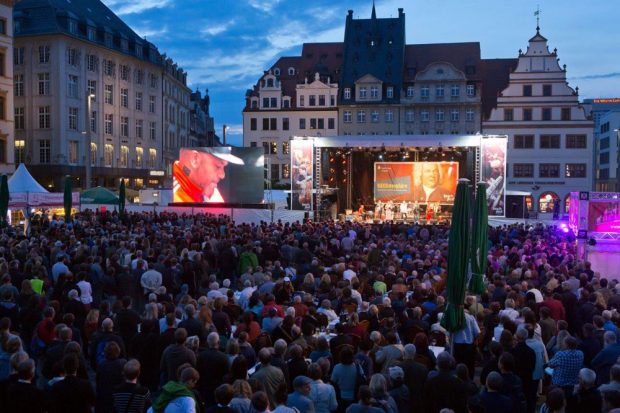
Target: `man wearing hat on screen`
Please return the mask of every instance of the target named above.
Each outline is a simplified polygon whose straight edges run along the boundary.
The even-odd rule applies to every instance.
[[[244,165],[244,160],[232,154],[231,147],[197,147],[189,149],[181,149],[179,159],[173,165],[173,198],[175,202],[225,202],[217,187],[218,183],[225,177],[225,167],[230,163],[237,165]]]

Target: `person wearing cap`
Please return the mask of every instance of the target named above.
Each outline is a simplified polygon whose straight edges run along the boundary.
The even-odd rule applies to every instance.
[[[230,147],[201,147],[189,149],[181,149],[179,159],[173,163],[173,198],[175,202],[225,202],[217,187],[218,183],[225,177],[225,168],[230,163],[237,165],[244,165],[244,161],[240,158],[233,155]]]
[[[293,381],[294,392],[288,396],[287,405],[288,407],[295,408],[301,413],[315,413],[314,403],[309,397],[311,390],[311,385],[312,381],[308,376],[297,376]]]

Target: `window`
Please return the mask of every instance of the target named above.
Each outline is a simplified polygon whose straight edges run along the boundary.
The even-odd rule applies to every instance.
[[[5,98],[4,96],[0,96],[0,120],[6,120],[6,105]]]
[[[273,72],[275,76],[280,76],[280,72],[281,73],[279,68],[275,68],[274,67]]]
[[[135,128],[136,130],[136,138],[141,139],[143,138],[143,127],[144,121],[141,119],[137,119]]]
[[[609,148],[610,141],[609,137],[605,137],[605,138],[600,139],[600,149],[605,149]]]
[[[560,164],[556,163],[543,163],[539,164],[539,177],[542,178],[556,178],[560,176]]]
[[[476,89],[474,84],[467,84],[466,87],[466,93],[468,97],[474,97],[476,94]]]
[[[88,80],[87,83],[87,91],[89,95],[95,95],[95,97],[93,99],[94,102],[96,99],[96,87],[97,83],[96,80]]]
[[[15,140],[14,145],[14,161],[16,165],[23,163],[25,163],[25,140]]]
[[[282,167],[282,179],[289,179],[290,177],[290,166],[287,164],[283,164]]]
[[[79,53],[77,49],[73,48],[67,48],[67,61],[68,65],[76,67],[77,65],[78,67],[78,59]]]
[[[137,85],[142,85],[144,81],[144,73],[142,70],[136,69],[134,71],[134,83],[139,84]]]
[[[388,86],[390,87],[387,87],[386,94],[387,98],[390,99],[394,98],[394,88],[392,86]]]
[[[392,110],[386,110],[385,113],[385,121],[386,123],[390,123],[393,122],[394,119],[393,112]]]
[[[289,123],[289,119],[290,118],[286,117],[282,119],[282,130],[289,130],[290,126]]]
[[[561,120],[563,121],[567,121],[571,120],[571,109],[569,108],[561,108]]]
[[[366,99],[367,95],[367,88],[365,87],[360,87],[359,92],[359,98],[362,99]]]
[[[532,85],[523,85],[523,96],[532,96]]]
[[[408,122],[414,122],[414,110],[406,110],[405,115],[405,121]]]
[[[125,81],[129,81],[131,70],[129,66],[125,65],[120,65],[120,76],[121,80]]]
[[[352,115],[351,111],[344,111],[343,114],[343,122],[346,123],[351,123],[352,121]]]
[[[286,98],[288,99],[283,99],[283,108],[287,109],[290,108],[290,99]]]
[[[72,19],[69,19],[68,24],[68,28],[70,33],[74,34],[78,34],[78,25],[76,21]]]
[[[43,140],[39,140],[39,163],[46,164],[50,163],[51,155],[51,144],[49,139],[41,139]]]
[[[349,100],[351,97],[351,88],[345,88],[344,91],[344,98],[345,100]]]
[[[87,70],[93,72],[97,72],[98,70],[98,60],[97,56],[90,54],[86,56],[87,60]]]
[[[270,130],[277,130],[277,118],[270,118]]]
[[[149,151],[149,168],[154,168],[156,167],[157,151],[156,149],[150,148]]]
[[[325,106],[326,104],[325,95],[319,95],[319,106]]]
[[[378,93],[378,87],[374,86],[373,86],[371,87],[370,88],[370,95],[371,99],[377,99],[379,94]]]
[[[115,63],[111,60],[104,59],[103,62],[103,71],[104,75],[112,77],[116,76],[115,75]]]
[[[18,97],[24,95],[24,75],[22,74],[17,74],[15,75],[14,76],[14,96]]]
[[[571,149],[583,149],[587,148],[586,139],[586,135],[572,135],[572,134],[566,136],[566,148]],[[602,139],[601,142],[602,144]]]
[[[429,88],[428,86],[424,86],[421,88],[420,95],[421,93],[421,98],[426,99],[429,97]]]
[[[444,96],[444,85],[437,85],[436,88],[435,94],[437,98],[443,98]]]
[[[94,166],[97,164],[97,147],[96,143],[92,142],[91,141],[90,148],[90,157],[91,165]]]
[[[109,167],[111,167],[113,162],[113,153],[114,149],[112,144],[105,144],[104,149],[104,166]]]
[[[299,129],[303,129],[302,130],[306,128],[306,119],[302,118],[300,118],[299,121]]]
[[[534,173],[534,164],[528,163],[515,163],[513,166],[513,177],[517,178],[532,177],[533,177]]]
[[[444,111],[442,110],[436,110],[435,114],[436,114],[435,120],[438,122],[443,122],[444,120]]]
[[[113,115],[111,114],[105,114],[104,117],[104,130],[106,135],[112,135],[113,133]]]
[[[38,89],[39,95],[49,95],[50,93],[50,74],[48,73],[40,73],[36,76],[38,76]]]
[[[541,135],[540,138],[540,148],[543,149],[559,149],[560,147],[560,135]]]
[[[609,158],[610,160],[609,152],[604,152],[599,154],[599,164],[609,164]]]
[[[363,110],[358,110],[357,113],[357,122],[360,123],[364,123],[365,121],[366,112]]]
[[[269,144],[268,142],[263,142],[262,145],[263,145],[264,153],[265,155],[269,154],[270,149]],[[265,170],[265,178],[267,172]]]
[[[79,142],[77,141],[69,141],[69,147],[68,160],[69,164],[77,164],[78,162],[79,150]]]
[[[96,111],[92,111],[91,113],[90,122],[90,126],[91,132],[97,132],[97,113]]]
[[[553,213],[554,208],[555,204],[559,202],[559,198],[556,193],[550,192],[546,192],[540,195],[539,202],[539,213]]]
[[[273,108],[277,108],[278,106],[277,98],[273,97],[271,98],[270,99],[270,106]]]
[[[528,108],[524,108],[523,111],[523,120],[526,121],[531,121],[532,119],[532,109]]]
[[[548,84],[544,84],[543,87],[543,96],[552,96],[552,85]]]
[[[286,155],[290,154],[290,143],[287,141],[282,143],[282,154]]]
[[[271,141],[270,144],[270,154],[277,154],[278,150],[278,145],[277,141]]]
[[[585,178],[586,176],[586,164],[578,163],[579,164],[567,163],[566,165],[565,174],[566,178]]]
[[[105,85],[104,88],[104,100],[106,104],[114,105],[113,104],[113,85]]]
[[[375,110],[371,112],[371,121],[372,123],[376,123],[379,122],[379,112]]]
[[[15,107],[14,110],[14,119],[15,129],[17,130],[21,130],[25,129],[25,116],[24,107]]]
[[[23,47],[15,47],[13,50],[13,61],[14,65],[23,65],[24,63],[25,48]]]
[[[50,46],[44,45],[46,46],[39,46],[38,51],[39,59],[39,63],[49,63],[50,57]]]
[[[125,108],[128,108],[128,89],[126,88],[121,88],[120,90],[121,106]]]
[[[89,41],[96,41],[96,29],[92,27],[88,27],[87,30],[87,37]]]
[[[42,129],[49,129],[51,126],[51,121],[50,106],[43,106],[38,108],[39,120],[39,128]]]
[[[451,112],[451,121],[454,122],[458,122],[459,120],[459,110],[457,109],[453,109]]]
[[[504,121],[513,121],[514,117],[514,112],[512,108],[508,109],[504,109]]]
[[[533,149],[534,147],[534,135],[515,135],[514,138],[514,148],[517,149]]]
[[[305,97],[304,95],[300,95],[299,98],[299,105],[300,107],[304,107],[305,105]]]
[[[552,113],[551,108],[543,108],[542,111],[542,120],[544,121],[548,121],[552,120]]]
[[[410,98],[414,97],[414,90],[415,90],[413,86],[408,86],[406,90],[406,95],[409,99]]]
[[[310,129],[317,129],[317,120],[316,118],[312,118],[311,120],[310,118]]]
[[[291,76],[295,75],[295,68],[291,67],[289,67],[288,70],[288,75]]]
[[[158,83],[158,78],[155,74],[151,73],[149,73],[149,84],[151,88],[156,88]],[[140,73],[142,73],[141,70]]]
[[[149,137],[151,140],[155,140],[156,138],[156,122],[152,121],[153,122],[149,122]]]
[[[68,75],[68,96],[74,98],[78,98],[78,77],[74,75]]]
[[[451,97],[459,97],[460,93],[460,86],[458,85],[452,85],[451,88]]]
[[[128,167],[128,164],[129,150],[128,146],[122,145],[121,144],[120,151],[119,166],[124,168]]]
[[[328,118],[328,129],[332,129],[331,130],[335,129],[335,118]]]
[[[420,113],[422,123],[423,122],[428,122],[430,118],[428,110],[422,110]]]
[[[129,125],[129,118],[127,117],[122,116],[120,117],[121,135],[123,137],[128,137]]]
[[[257,118],[251,118],[250,121],[250,130],[255,131],[257,130]]]
[[[311,107],[316,106],[316,96],[314,95],[310,95],[309,98],[309,106]]]
[[[150,95],[149,98],[149,112],[151,113],[155,113],[156,103],[156,96]]]
[[[269,118],[263,118],[262,121],[262,130],[269,130]]]
[[[139,111],[142,111],[142,104],[143,96],[142,92],[136,92],[135,97],[135,109]]]
[[[475,120],[475,111],[471,109],[468,109],[466,112],[466,121],[470,122]]]
[[[136,147],[136,164],[135,162],[136,168],[142,168],[143,150],[144,149],[140,147]]]
[[[603,168],[599,169],[599,174],[598,179],[609,179],[609,168]],[[17,164],[17,159],[16,162]]]
[[[76,107],[69,107],[68,110],[68,128],[71,130],[77,131],[78,127],[78,108]]]

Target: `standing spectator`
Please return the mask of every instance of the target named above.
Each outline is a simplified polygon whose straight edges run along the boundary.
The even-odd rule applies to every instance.
[[[94,334],[91,342],[89,352],[92,368],[96,370],[98,365],[105,361],[105,347],[109,341],[116,342],[119,346],[120,350],[120,354],[123,358],[126,355],[125,346],[122,338],[114,333],[113,334],[114,323],[109,317],[103,320],[101,326],[101,330]]]
[[[252,390],[250,386],[246,380],[235,380],[232,386],[234,395],[231,401],[230,406],[236,413],[251,413],[251,404]]]
[[[434,375],[428,378],[425,384],[423,402],[426,407],[425,410],[430,413],[438,413],[444,408],[452,409],[457,413],[466,413],[466,389],[465,384],[451,373],[453,360],[450,354],[446,352],[441,352],[437,358],[437,366],[438,372]]]
[[[78,358],[74,355],[67,355],[63,361],[65,378],[56,382],[51,389],[51,400],[50,413],[63,413],[67,412],[84,413],[91,413],[93,407],[95,403],[95,394],[88,380],[78,378],[76,375],[79,364]]]
[[[331,382],[337,386],[340,392],[339,399],[339,411],[344,412],[355,401],[354,399],[357,386],[360,385],[360,376],[361,368],[354,361],[354,355],[351,347],[345,346],[340,353],[340,362],[334,366],[331,376]]]
[[[404,348],[404,355],[403,360],[399,365],[402,369],[404,373],[404,384],[408,387],[411,403],[412,410],[415,411],[421,410],[421,402],[423,398],[423,391],[429,370],[422,364],[415,361],[416,351],[415,345],[411,344],[407,344]]]
[[[311,386],[312,380],[306,376],[299,376],[294,379],[292,384],[294,391],[289,395],[286,406],[297,409],[301,413],[315,413],[315,408],[313,402],[309,397],[311,390]]]
[[[533,374],[537,365],[537,357],[536,353],[527,343],[528,335],[528,331],[526,327],[522,327],[517,330],[516,335],[517,343],[510,353],[514,356],[514,360],[519,360],[515,365],[515,373],[521,381],[522,385],[522,389],[527,402],[527,408],[524,410],[528,413],[534,413],[536,402],[536,393],[538,389],[538,385],[534,383]]]
[[[192,390],[194,389],[200,378],[198,371],[191,367],[187,367],[181,371],[179,381],[170,381],[163,386],[161,393],[148,411],[150,413],[157,413],[161,412],[172,413],[180,412],[195,413],[199,411],[199,407],[194,394]]]
[[[140,316],[132,307],[132,301],[131,297],[126,295],[121,300],[122,308],[116,315],[115,323],[117,326],[119,334],[122,338],[125,344],[129,344],[133,338],[137,333],[140,322]]]
[[[384,409],[377,407],[372,406],[373,401],[373,397],[369,387],[366,385],[362,385],[359,389],[357,396],[358,403],[352,404],[346,409],[346,413],[387,413]]]
[[[151,403],[151,396],[149,390],[137,383],[141,372],[141,366],[138,360],[133,359],[126,362],[123,368],[124,383],[116,386],[112,394],[113,404],[114,411],[128,413],[142,413],[148,408]]]
[[[187,331],[183,328],[179,328],[175,330],[174,335],[175,343],[168,346],[163,353],[160,364],[160,370],[162,377],[162,382],[165,383],[172,380],[177,380],[177,369],[183,364],[188,363],[192,366],[196,366],[196,354],[184,345],[187,339]]]
[[[502,387],[502,376],[497,372],[490,372],[486,380],[486,385],[485,389],[477,398],[478,405],[482,407],[484,412],[491,412],[514,413],[515,411],[511,399],[507,396],[501,393],[500,391]]]
[[[221,384],[215,391],[215,399],[217,404],[206,409],[205,413],[237,413],[230,405],[231,401],[233,398],[233,389],[231,385],[227,384]]]
[[[18,381],[11,384],[8,388],[8,393],[11,397],[7,397],[6,404],[3,405],[7,413],[21,413],[26,411],[29,413],[43,413],[47,411],[46,396],[43,391],[37,388],[32,382],[35,377],[35,364],[33,359],[20,362],[17,369]]]
[[[610,369],[617,361],[620,354],[620,345],[617,341],[616,333],[607,330],[604,335],[604,339],[605,347],[592,360],[591,365],[597,376],[597,385],[601,385],[608,382],[610,375]]]
[[[579,383],[578,375],[580,370],[583,366],[583,353],[577,349],[577,340],[569,335],[564,341],[567,349],[558,351],[549,362],[548,365],[554,370],[551,378],[552,384],[563,389],[566,395],[572,395],[573,387]]]
[[[113,341],[109,341],[105,347],[105,356],[106,360],[98,366],[96,374],[96,391],[97,397],[95,409],[96,413],[102,413],[109,412],[113,406],[113,396],[114,388],[123,382],[123,375],[122,377],[123,368],[127,361],[123,358],[119,358],[120,354],[120,348],[117,343]]]
[[[463,329],[454,333],[454,357],[457,363],[462,363],[466,365],[469,371],[475,371],[475,364],[476,352],[475,341],[480,333],[480,329],[474,316],[465,311],[465,325]]]
[[[596,374],[593,370],[586,368],[582,368],[579,373],[579,383],[575,388],[573,394],[567,399],[566,413],[577,413],[590,411],[593,412],[602,412],[602,399],[601,394],[596,387]]]
[[[314,405],[316,413],[328,413],[336,411],[338,406],[335,389],[331,384],[325,383],[321,380],[322,376],[322,369],[318,364],[314,363],[308,367],[308,374],[311,380],[311,390],[309,396],[308,396]]]
[[[269,400],[270,405],[275,405],[275,394],[281,383],[285,383],[285,376],[281,369],[271,365],[271,351],[267,348],[263,348],[258,352],[258,357],[260,364],[260,368],[256,371],[252,377],[253,378],[261,382]]]
[[[197,361],[197,368],[201,375],[201,379],[199,383],[200,394],[208,407],[215,403],[214,392],[218,385],[223,384],[224,377],[229,371],[229,365],[227,356],[223,352],[219,350],[220,342],[218,333],[212,332],[207,336],[207,349],[202,351],[199,355]]]

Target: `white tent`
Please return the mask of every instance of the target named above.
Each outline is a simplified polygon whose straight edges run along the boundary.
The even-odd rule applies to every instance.
[[[8,185],[10,194],[23,193],[47,193],[49,192],[34,179],[31,175],[27,169],[24,164],[20,164],[14,173],[8,181]]]

